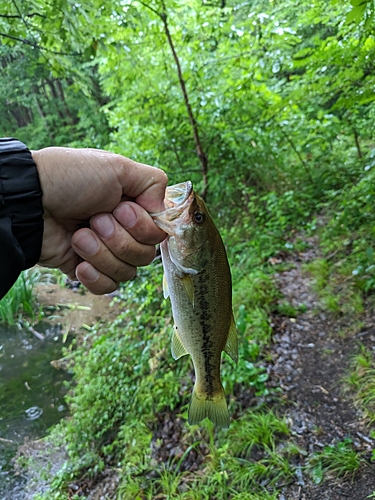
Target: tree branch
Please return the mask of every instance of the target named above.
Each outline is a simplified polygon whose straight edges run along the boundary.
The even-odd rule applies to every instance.
[[[314,184],[314,182],[309,168],[308,165],[303,158],[301,154],[298,150],[292,138],[287,134],[283,128],[279,123],[275,122],[276,125],[279,129],[284,137],[290,145],[298,158],[306,173],[311,183]]]
[[[162,0],[163,12],[162,14],[158,13],[163,23],[166,36],[176,65],[179,81],[183,96],[189,119],[192,129],[197,155],[201,164],[201,169],[203,180],[203,188],[201,195],[205,200],[208,190],[208,159],[202,145],[199,133],[198,125],[192,110],[185,82],[183,78],[181,66],[173,41],[169,28],[165,4],[164,0]]]
[[[162,16],[157,10],[152,7],[141,0],[138,0],[139,3],[153,12],[159,17],[161,18]]]
[[[359,135],[356,129],[353,126],[353,130],[354,136],[357,152],[359,159],[362,159],[363,157],[362,151],[361,148],[359,139]]]
[[[37,48],[43,51],[44,51],[55,54],[55,55],[76,56],[80,56],[83,54],[79,53],[69,53],[57,51],[52,50],[26,39],[15,37],[15,36],[3,33],[0,32],[0,36],[14,40],[30,46],[34,48]]]
[[[173,57],[177,69],[178,77],[186,109],[192,129],[194,141],[198,158],[201,164],[201,171],[203,179],[203,189],[201,193],[202,198],[205,199],[208,191],[208,158],[204,151],[201,141],[199,133],[198,125],[192,110],[189,99],[186,87],[186,84],[183,78],[181,66],[173,41],[169,28],[168,19],[166,10],[165,1],[161,0],[161,3],[163,10],[162,14],[142,0],[138,0],[139,3],[150,10],[162,20],[165,32]]]
[[[30,17],[38,16],[44,19],[46,19],[46,16],[36,12],[32,13],[23,15],[25,16],[18,15],[14,15],[0,14],[1,19],[2,18],[11,19],[21,19],[24,17]]]

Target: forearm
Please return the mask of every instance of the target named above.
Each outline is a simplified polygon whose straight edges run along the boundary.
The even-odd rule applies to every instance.
[[[36,264],[39,259],[42,245],[43,229],[43,219],[42,194],[37,170],[30,152],[24,144],[14,139],[0,139],[0,299],[14,283],[22,270],[29,268]]]

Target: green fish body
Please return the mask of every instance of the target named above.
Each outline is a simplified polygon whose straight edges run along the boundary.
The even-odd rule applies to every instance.
[[[236,362],[238,357],[237,334],[232,312],[232,292],[231,275],[224,245],[220,235],[202,199],[194,193],[190,181],[167,188],[166,211],[153,216],[155,223],[169,234],[161,245],[161,249],[164,271],[164,297],[170,297],[175,325],[172,340],[172,356],[177,359],[186,354],[190,354],[195,369],[196,379],[189,411],[189,424],[195,424],[207,417],[219,427],[228,427],[230,420],[220,376],[221,352],[225,351]]]

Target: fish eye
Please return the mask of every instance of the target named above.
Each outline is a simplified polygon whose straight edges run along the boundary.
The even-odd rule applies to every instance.
[[[205,220],[205,214],[201,212],[195,212],[194,215],[194,221],[198,224],[202,224]]]

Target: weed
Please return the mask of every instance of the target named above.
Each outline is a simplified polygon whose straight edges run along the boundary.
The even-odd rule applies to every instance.
[[[294,307],[293,305],[288,302],[284,300],[277,305],[277,311],[280,315],[285,316],[291,318],[296,318],[298,315],[307,311],[307,306],[304,304],[299,304],[298,307]]]
[[[334,314],[338,314],[341,313],[340,299],[340,295],[334,294],[333,290],[329,287],[328,287],[323,291],[325,292],[321,292],[321,303],[324,309],[329,312]]]
[[[348,438],[343,441],[333,445],[325,446],[322,451],[313,453],[308,460],[308,468],[315,483],[319,484],[323,479],[325,472],[329,472],[339,477],[349,475],[354,475],[361,465],[361,461],[360,454],[355,451],[352,447],[352,441]]]
[[[280,419],[271,411],[267,412],[259,411],[253,411],[245,414],[243,419],[233,423],[232,427],[229,432],[228,438],[230,441],[230,446],[234,454],[243,457],[248,458],[251,454],[253,447],[266,447],[270,449],[275,447],[276,441],[281,437],[289,436],[290,432],[285,420]]]
[[[25,314],[34,320],[35,315],[34,311],[35,307],[34,285],[40,281],[41,275],[39,269],[35,268],[22,272],[14,285],[0,301],[0,323],[4,323],[9,325],[13,325]]]
[[[317,291],[321,291],[327,286],[329,279],[330,272],[329,271],[329,264],[327,260],[323,259],[317,259],[312,262],[304,265],[303,269],[310,273],[314,280],[314,287]]]
[[[368,350],[363,346],[360,347],[360,352],[353,357],[350,364],[350,371],[347,376],[343,379],[345,385],[344,390],[351,389],[354,393],[354,402],[365,414],[369,418],[371,422],[375,421],[375,362],[373,352]]]
[[[269,309],[270,305],[280,297],[280,293],[276,289],[274,284],[270,276],[259,269],[260,270],[253,271],[241,277],[236,281],[234,286],[233,303],[235,311],[242,303],[247,308],[251,308],[257,306],[262,308]]]
[[[310,273],[314,280],[314,287],[320,298],[323,309],[335,315],[348,315],[355,317],[363,313],[364,309],[362,292],[356,286],[350,276],[350,272],[347,268],[345,261],[334,264],[324,259],[318,259],[308,264],[303,268]]]

